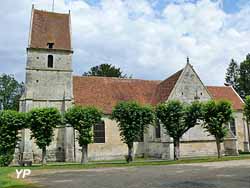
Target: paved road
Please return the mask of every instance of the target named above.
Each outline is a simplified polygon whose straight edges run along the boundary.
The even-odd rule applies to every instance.
[[[54,171],[49,174],[35,175],[31,176],[31,180],[41,185],[43,185],[47,188],[250,188],[250,160],[244,160],[240,161],[233,161],[210,163],[178,165],[164,166],[148,166],[140,167],[118,168],[95,169],[76,171]]]

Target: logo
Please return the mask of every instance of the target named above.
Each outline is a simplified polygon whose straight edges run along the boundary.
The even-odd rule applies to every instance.
[[[31,170],[29,169],[22,169],[20,170],[16,169],[17,179],[20,179],[20,177],[24,179],[25,177],[31,175]]]

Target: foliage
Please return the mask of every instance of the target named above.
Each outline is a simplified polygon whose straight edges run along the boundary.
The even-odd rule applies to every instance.
[[[244,110],[244,114],[249,125],[250,121],[250,96],[247,96],[245,101]]]
[[[66,123],[70,124],[73,128],[77,130],[79,134],[78,136],[78,140],[79,144],[82,148],[82,163],[87,163],[87,150],[88,144],[92,143],[93,141],[93,126],[101,121],[102,113],[101,111],[94,107],[90,107],[74,106],[67,111],[64,116],[65,118]]]
[[[28,114],[28,117],[30,126],[31,134],[31,138],[35,138],[35,141],[38,147],[43,150],[43,157],[42,161],[44,165],[46,162],[46,158],[45,160],[46,154],[46,147],[50,145],[52,141],[54,134],[54,128],[61,125],[62,123],[62,118],[60,112],[55,108],[39,108],[31,110]]]
[[[66,123],[70,124],[71,126],[79,132],[79,136],[78,138],[80,147],[86,144],[89,144],[93,142],[93,126],[99,122],[101,121],[102,113],[101,111],[94,107],[89,107],[75,106],[71,108],[65,113],[65,117]]]
[[[2,155],[0,155],[0,165],[1,167],[5,166],[9,166],[12,161],[14,157],[13,158],[14,152],[14,150],[10,150],[10,152],[6,154]]]
[[[205,125],[204,123],[204,128],[206,128],[209,133],[220,139],[220,142],[222,142],[228,131],[228,126],[226,125],[230,120],[232,117],[232,112],[231,103],[227,101],[222,100],[218,101],[214,101],[213,100],[206,102],[203,106],[203,118]]]
[[[156,115],[163,125],[169,136],[173,138],[174,142],[174,149],[175,159],[178,160],[180,155],[179,149],[180,139],[183,135],[186,132],[197,124],[197,120],[201,118],[201,103],[197,102],[193,102],[191,105],[182,103],[181,102],[176,100],[173,100],[166,103],[159,104],[156,108]]]
[[[211,100],[203,104],[203,109],[202,107],[203,114],[203,118],[204,122],[203,126],[209,133],[215,137],[217,145],[218,153],[218,157],[220,157],[220,143],[224,141],[223,140],[227,134],[228,130],[228,126],[227,125],[230,120],[231,120],[233,111],[230,102],[224,100],[216,101]]]
[[[1,111],[0,114],[0,136],[1,134],[0,141],[0,166],[6,166],[10,164],[13,158],[14,151],[16,146],[19,139],[18,135],[18,131],[24,128],[25,128],[27,120],[26,114],[17,112],[15,111],[7,110],[5,111]]]
[[[3,103],[3,108],[6,110],[18,110],[19,104],[19,99],[24,89],[24,84],[22,83],[18,83],[18,82],[12,75],[8,75],[4,74],[0,76],[0,103]]]
[[[231,85],[238,93],[241,93],[239,83],[239,66],[235,60],[233,58],[230,63],[228,69],[227,67],[226,77],[225,79],[227,84]]]
[[[129,150],[128,155],[128,162],[132,161],[133,159],[132,154],[133,146],[133,142],[136,142],[141,136],[151,123],[153,122],[154,118],[154,113],[151,107],[149,106],[143,106],[137,103],[132,101],[127,101],[129,102],[121,102],[117,104],[114,108],[112,112],[112,119],[116,120],[118,123],[119,128],[121,137],[123,142],[127,144]]]
[[[250,95],[250,73],[249,75],[250,69],[250,55],[249,53],[246,57],[246,59],[238,65],[232,58],[232,60],[228,67],[225,80],[226,80],[226,84],[227,83],[233,86],[233,87],[239,94],[244,100],[247,95]]]
[[[119,69],[121,68],[115,68],[117,67],[110,65],[112,64],[100,64],[102,65],[95,66],[90,69],[90,71],[84,73],[83,76],[97,76],[108,77],[112,77],[127,78],[127,75],[122,73],[123,72]]]
[[[250,55],[249,53],[246,57],[246,61],[245,59],[240,65],[240,73],[239,84],[242,91],[241,93],[240,93],[243,98],[246,99],[244,98],[248,95],[250,95]]]

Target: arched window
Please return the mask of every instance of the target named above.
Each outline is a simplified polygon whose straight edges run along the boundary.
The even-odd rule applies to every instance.
[[[53,68],[53,56],[52,55],[48,55],[48,68]]]

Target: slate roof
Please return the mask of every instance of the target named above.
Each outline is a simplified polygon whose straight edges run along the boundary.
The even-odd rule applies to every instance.
[[[70,16],[69,14],[65,14],[50,12],[33,9],[32,16],[31,25],[31,29],[29,45],[30,48],[48,48],[48,43],[54,43],[53,49],[71,50],[71,45]]]
[[[207,86],[207,88],[212,97],[216,100],[218,100],[223,99],[228,100],[232,102],[232,105],[235,110],[239,110],[243,109],[244,102],[243,101],[233,88],[229,86]]]

